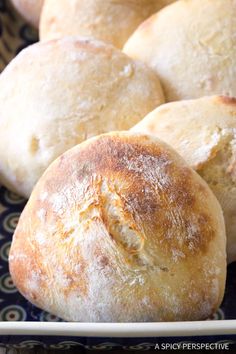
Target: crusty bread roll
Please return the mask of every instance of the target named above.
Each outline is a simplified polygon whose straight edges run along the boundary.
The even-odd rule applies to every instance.
[[[11,0],[15,7],[22,16],[30,23],[35,27],[39,27],[39,21],[41,12],[43,5],[44,0]]]
[[[80,35],[91,36],[111,43],[117,47],[122,48],[127,39],[138,26],[141,23],[152,14],[161,9],[162,7],[171,3],[175,0],[88,0],[45,0],[40,23],[40,40],[47,40],[70,35]]]
[[[159,81],[155,73],[143,64],[132,60],[112,46],[99,41],[80,38],[68,38],[33,45],[22,52],[10,63],[0,77],[0,180],[5,186],[21,195],[28,197],[34,185],[43,172],[54,159],[66,150],[92,136],[114,130],[124,130],[129,129],[164,100]]]
[[[156,70],[163,85],[167,101],[174,101],[186,99],[197,98],[207,95],[225,94],[224,95],[236,96],[236,15],[236,0],[179,0],[161,11],[147,20],[138,28],[125,45],[124,52],[133,58],[140,59],[147,63]]]
[[[219,203],[205,182],[184,161],[175,151],[154,137],[127,132],[107,134],[90,139],[68,151],[51,164],[37,184],[21,217],[14,235],[9,258],[11,275],[16,286],[26,298],[38,306],[68,321],[105,322],[162,321],[196,320],[204,319],[213,314],[220,304],[224,293],[226,267],[225,234],[223,215]]]
[[[155,135],[173,146],[185,159],[206,181],[217,197],[223,209],[226,225],[228,262],[236,261],[236,118],[236,99],[222,96],[205,97],[200,99],[171,103],[162,106],[151,113],[131,130],[138,131]]]

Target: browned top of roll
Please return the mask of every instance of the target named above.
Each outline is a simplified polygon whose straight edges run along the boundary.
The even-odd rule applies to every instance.
[[[225,233],[222,212],[216,199],[204,181],[168,146],[154,138],[133,133],[109,133],[108,134],[91,139],[66,152],[50,166],[38,183],[22,215],[14,236],[10,257],[11,274],[20,291],[29,299],[39,306],[68,320],[91,321],[128,321],[181,320],[205,318],[213,312],[219,304],[223,296],[225,273]]]

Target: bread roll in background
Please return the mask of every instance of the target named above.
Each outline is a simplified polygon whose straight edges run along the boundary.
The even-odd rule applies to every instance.
[[[164,101],[162,90],[158,79],[155,73],[143,63],[134,61],[112,46],[99,41],[82,38],[67,38],[36,44],[29,47],[20,53],[7,67],[0,77],[0,180],[5,186],[21,195],[28,197],[38,179],[51,162],[63,152],[86,139],[95,135],[114,130],[127,130],[139,121],[149,112]]]
[[[111,43],[118,48],[122,48],[124,44],[135,29],[147,18],[152,14],[156,12],[166,5],[171,3],[175,0],[119,0],[115,1],[111,0],[45,0],[44,7],[42,13],[40,25],[40,40],[46,40],[71,35],[80,35],[91,36]]]
[[[178,151],[190,165],[193,168],[204,178],[218,199],[223,209],[226,225],[228,262],[236,261],[236,99],[222,96],[217,96],[213,97],[205,97],[200,99],[171,103],[162,106],[151,113],[131,130],[152,134],[165,141]]]
[[[37,28],[39,25],[40,16],[43,5],[44,0],[11,0],[14,6],[23,17],[30,23],[35,27]]]
[[[236,0],[179,0],[161,11],[147,20],[135,31],[126,44],[124,48],[124,52],[133,58],[142,60],[155,69],[162,83],[167,101],[174,101],[186,99],[197,98],[208,95],[222,94],[232,96],[236,96],[236,18]]]
[[[217,200],[205,182],[185,162],[175,151],[154,137],[127,132],[107,134],[90,139],[68,151],[51,164],[37,184],[22,214],[14,235],[9,258],[11,275],[15,284],[23,295],[36,305],[68,321],[105,322],[175,321],[205,319],[216,311],[221,302],[224,293],[226,266],[225,241],[225,231],[222,211]]]

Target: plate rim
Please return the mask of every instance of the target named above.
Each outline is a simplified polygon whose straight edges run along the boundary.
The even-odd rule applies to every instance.
[[[166,337],[177,337],[200,336],[209,336],[236,335],[236,320],[218,320],[214,321],[177,322],[139,323],[84,323],[62,322],[0,322],[0,335],[22,335],[41,336],[86,337],[120,337],[129,338]]]

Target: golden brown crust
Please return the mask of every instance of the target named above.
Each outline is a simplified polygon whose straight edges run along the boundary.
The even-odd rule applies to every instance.
[[[225,96],[221,95],[222,96],[216,96],[216,100],[219,104],[223,103],[223,104],[231,106],[236,105],[236,98],[234,97]]]
[[[223,295],[225,276],[225,235],[222,213],[216,200],[208,187],[194,171],[190,169],[180,157],[165,144],[149,136],[123,132],[108,134],[91,139],[65,153],[50,166],[36,186],[19,222],[15,233],[10,255],[10,270],[15,284],[26,297],[37,305],[69,320],[96,321],[168,321],[207,318],[220,304]],[[37,286],[32,286],[35,271],[38,275]],[[175,306],[170,308],[171,296],[175,298]],[[34,261],[25,263],[24,256]],[[67,308],[62,306],[63,302],[67,303]],[[178,281],[183,288],[177,286]],[[54,287],[50,288],[52,282]]]
[[[176,169],[172,164],[165,166],[165,172],[171,175],[173,179],[172,184],[168,184],[165,189],[162,184],[159,188],[160,206],[156,202],[156,195],[155,189],[159,187],[154,184],[152,180],[147,181],[142,170],[127,170],[127,166],[123,164],[122,157],[125,156],[129,161],[138,160],[140,156],[145,157],[151,156],[161,163],[167,163],[170,158],[165,149],[157,147],[155,143],[143,146],[132,141],[132,150],[129,146],[129,139],[122,138],[121,140],[112,137],[108,139],[106,137],[94,141],[71,160],[72,165],[76,165],[81,166],[78,171],[77,178],[80,183],[89,176],[94,174],[108,178],[112,176],[123,179],[128,182],[129,187],[124,193],[120,200],[124,203],[122,206],[125,211],[129,204],[133,205],[137,200],[140,202],[135,205],[135,210],[144,224],[149,224],[149,228],[153,230],[157,228],[156,220],[163,220],[161,224],[172,226],[174,221],[168,221],[168,217],[165,214],[165,210],[170,207],[167,202],[166,193],[171,195],[172,203],[178,207],[184,205],[186,214],[191,213],[196,213],[199,217],[201,229],[194,236],[193,243],[198,245],[192,249],[189,249],[189,239],[184,239],[179,243],[175,240],[168,240],[163,233],[160,242],[164,246],[163,250],[169,251],[172,247],[177,247],[178,251],[186,249],[186,255],[204,250],[214,236],[214,229],[211,225],[210,217],[201,213],[202,206],[199,207],[196,202],[195,192],[195,188],[198,188],[199,192],[203,193],[204,187],[200,184],[193,184],[192,172],[186,167]],[[49,179],[48,193],[54,193],[54,185],[65,185],[70,179],[72,171],[68,170],[68,162],[64,155],[62,155],[55,173],[56,178]],[[150,194],[146,195],[142,192],[146,186],[150,188]],[[35,211],[48,205],[40,205],[35,204]],[[103,179],[96,181],[98,190]],[[69,171],[61,176],[60,170]],[[198,234],[203,234],[206,236],[200,239]],[[150,139],[143,137],[144,141]]]

